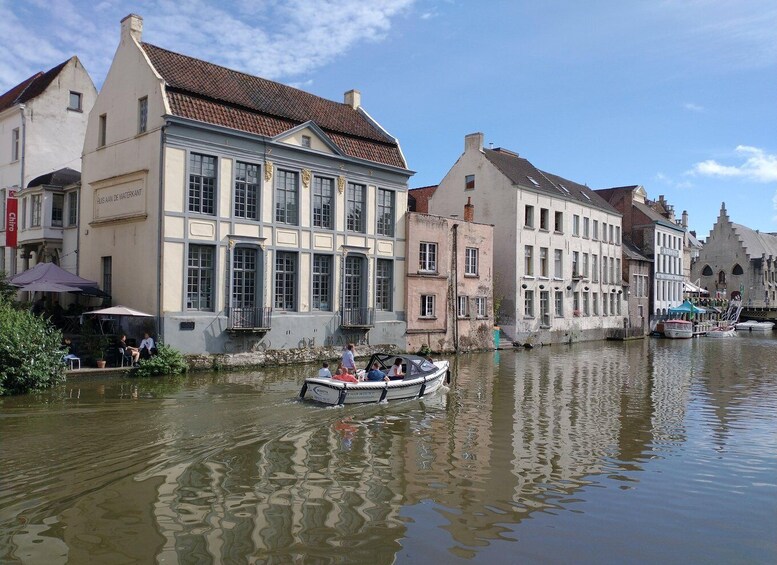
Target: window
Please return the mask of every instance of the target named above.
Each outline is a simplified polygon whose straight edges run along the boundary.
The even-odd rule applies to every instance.
[[[590,220],[588,217],[584,217],[583,220],[583,237],[585,238],[589,238],[590,236]]]
[[[109,295],[113,294],[112,293],[112,256],[104,256],[101,258],[102,268],[102,290]]]
[[[363,306],[364,308],[363,299],[365,292],[366,257],[358,255],[348,255],[345,259],[343,290],[343,310],[348,313],[348,316],[354,319],[360,319],[360,311]]]
[[[310,148],[311,146],[311,136],[307,135],[302,135],[301,138],[301,146],[305,148]]]
[[[621,228],[620,226],[616,226],[615,231],[615,243],[619,245],[621,244]]]
[[[703,269],[702,270],[702,275],[707,276],[711,276],[713,275],[713,271],[709,265],[705,265]]]
[[[479,250],[476,248],[467,247],[465,251],[465,275],[474,276],[478,276],[478,256]]]
[[[583,306],[583,315],[585,316],[589,316],[590,314],[590,310],[589,301],[590,299],[589,292],[583,292],[582,294]]]
[[[376,263],[376,291],[375,289],[376,301],[375,307],[377,310],[392,311],[393,264],[392,260],[382,259],[378,259]]]
[[[539,295],[540,297],[540,319],[543,326],[550,327],[550,291],[540,291]]]
[[[97,144],[98,148],[106,146],[107,132],[107,114],[103,114],[99,116],[98,127],[98,140]]]
[[[21,214],[21,228],[24,229],[27,227],[27,216],[28,198],[24,196],[21,200],[21,205],[22,209]]]
[[[258,165],[246,163],[238,161],[235,165],[234,194],[234,213],[235,217],[255,220],[259,219],[260,168]]]
[[[530,277],[534,275],[533,266],[533,246],[525,245],[525,270],[524,275]]]
[[[549,230],[549,210],[544,208],[540,208],[540,229],[547,231]]]
[[[563,233],[563,212],[555,212],[554,217],[554,231],[557,233]]]
[[[42,195],[31,195],[31,227],[39,227],[41,224]]]
[[[20,129],[15,127],[12,131],[11,148],[11,160],[12,162],[20,160]]]
[[[68,226],[75,226],[78,222],[78,193],[74,191],[69,193],[67,197],[68,203]]]
[[[574,309],[573,315],[576,317],[580,316],[580,292],[574,292],[573,295],[573,311]]]
[[[487,301],[485,297],[476,297],[475,300],[476,314],[477,318],[487,318]]]
[[[313,226],[325,229],[333,229],[333,212],[334,190],[334,179],[315,176],[313,180]]]
[[[469,301],[467,296],[457,296],[457,316],[460,318],[469,318]]]
[[[234,248],[232,255],[232,297],[231,306],[235,308],[248,309],[252,309],[256,307],[257,288],[257,276],[258,254],[256,248],[239,246]]]
[[[276,253],[275,268],[275,294],[274,305],[276,309],[288,311],[293,311],[296,307],[296,297],[297,255],[292,252],[277,251]]]
[[[582,256],[582,273],[581,273],[584,278],[588,278],[589,270],[589,254],[587,253],[583,253]]]
[[[559,279],[563,279],[563,251],[560,249],[554,249],[554,278]]]
[[[743,275],[744,273],[742,268],[739,264],[735,264],[732,270],[732,274],[735,275]]]
[[[526,205],[525,208],[525,214],[524,227],[534,229],[534,206]]]
[[[524,307],[524,317],[534,317],[534,290],[525,290]]]
[[[540,271],[539,276],[548,278],[548,248],[542,247],[540,249]]]
[[[573,215],[573,219],[572,234],[574,236],[579,236],[580,234],[580,216],[578,215]]]
[[[51,225],[55,227],[63,227],[64,209],[64,194],[52,194],[52,201]]]
[[[579,252],[575,250],[572,254],[572,275],[574,279],[581,276],[579,268]]]
[[[598,220],[593,220],[593,224],[592,237],[593,240],[598,240],[598,228],[599,224]]]
[[[395,196],[393,191],[382,189],[378,189],[377,194],[377,234],[390,237],[394,237],[394,202]]]
[[[613,281],[614,284],[620,284],[622,277],[621,263],[621,259],[617,258],[615,260],[615,274],[616,278]]]
[[[603,293],[602,296],[602,313],[604,316],[608,316],[608,298],[607,294]]]
[[[190,244],[188,254],[187,291],[187,310],[213,311],[213,303],[214,259],[214,247]]]
[[[608,258],[604,256],[602,258],[602,283],[607,284],[608,284]]]
[[[365,229],[364,207],[366,187],[362,184],[348,183],[346,193],[346,230],[364,233]]]
[[[614,226],[615,225],[611,224],[609,226],[609,243],[613,243],[614,241]]]
[[[591,272],[592,276],[592,282],[596,283],[599,281],[598,260],[598,255],[594,254],[592,256]]]
[[[275,176],[275,218],[276,222],[293,225],[297,225],[298,221],[298,173],[293,171],[279,170]]]
[[[331,298],[332,294],[332,256],[316,254],[313,257],[312,288],[312,306],[313,310],[330,311],[332,308]]]
[[[147,131],[148,107],[148,97],[143,97],[138,100],[138,132],[139,134],[143,133]]]
[[[188,197],[188,211],[193,212],[212,215],[215,214],[216,166],[216,157],[194,153],[190,153],[190,163]]]
[[[419,265],[419,271],[426,272],[436,272],[436,267],[437,243],[420,242]]]
[[[564,317],[563,306],[563,291],[555,291],[554,295],[555,313],[555,317]]]
[[[474,190],[475,186],[475,175],[466,175],[465,178],[465,190]]]
[[[435,318],[435,295],[421,295],[420,306],[420,317],[425,318]]]
[[[593,293],[592,294],[592,312],[594,316],[598,316],[599,312],[599,308],[598,304],[599,298],[599,294],[595,292]]]
[[[604,242],[608,241],[607,240],[608,226],[608,224],[603,222],[602,225],[602,233],[601,240]]]
[[[82,111],[82,94],[74,91],[69,91],[69,97],[68,110]]]

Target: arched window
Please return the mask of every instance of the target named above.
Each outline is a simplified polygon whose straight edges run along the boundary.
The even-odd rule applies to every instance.
[[[726,284],[726,276],[725,271],[721,270],[718,275],[718,282],[721,286]]]
[[[702,275],[705,276],[711,276],[713,275],[713,271],[711,267],[709,265],[705,265],[705,266],[702,271]]]
[[[732,272],[732,274],[735,275],[741,275],[743,274],[743,270],[741,266],[738,264],[737,264],[733,267]]]

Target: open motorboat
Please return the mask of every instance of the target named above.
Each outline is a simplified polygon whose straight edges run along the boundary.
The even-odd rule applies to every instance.
[[[720,338],[725,337],[735,337],[736,335],[735,326],[720,326],[710,330],[706,333],[706,337]]]
[[[407,399],[426,396],[435,392],[446,383],[450,382],[449,362],[444,360],[432,361],[418,355],[377,353],[370,358],[367,370],[376,362],[385,374],[397,358],[401,358],[404,376],[400,379],[387,381],[372,381],[344,382],[332,378],[312,377],[306,378],[299,395],[301,399],[312,400],[331,405],[337,405],[361,403],[372,403],[392,400]]]
[[[664,335],[669,338],[677,339],[692,338],[693,336],[693,325],[690,321],[679,319],[668,319],[663,321]]]
[[[737,331],[752,331],[768,332],[772,331],[775,324],[767,321],[761,322],[754,320],[747,320],[749,321],[741,322],[737,323],[735,327]]]

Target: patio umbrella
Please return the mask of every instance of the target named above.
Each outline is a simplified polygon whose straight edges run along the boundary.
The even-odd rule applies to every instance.
[[[34,267],[12,277],[7,282],[26,291],[81,292],[94,296],[106,295],[97,288],[97,282],[82,278],[65,270],[53,263],[38,263]],[[33,283],[44,285],[63,285],[71,288],[60,290],[55,287],[48,291],[45,287],[29,287]]]
[[[86,312],[83,315],[89,315],[122,316],[147,317],[153,317],[153,315],[129,308],[125,306],[115,306]]]
[[[81,288],[64,284],[45,281],[34,281],[17,289],[21,291],[32,292],[55,292],[59,293],[64,292],[69,292],[78,293],[83,292]]]

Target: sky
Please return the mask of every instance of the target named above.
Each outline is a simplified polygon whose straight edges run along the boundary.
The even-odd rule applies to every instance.
[[[642,184],[652,200],[664,195],[678,216],[687,209],[690,229],[707,238],[724,201],[731,221],[764,231],[777,232],[777,3],[773,0],[541,0],[220,0],[102,0],[0,0],[0,92],[77,54],[99,90],[119,41],[120,19],[132,12],[144,17],[143,41],[302,89],[328,99],[342,101],[345,90],[359,89],[363,108],[399,141],[413,175],[410,188],[438,184],[464,150],[464,135],[482,131],[487,146],[509,148],[543,170],[595,188]]]

